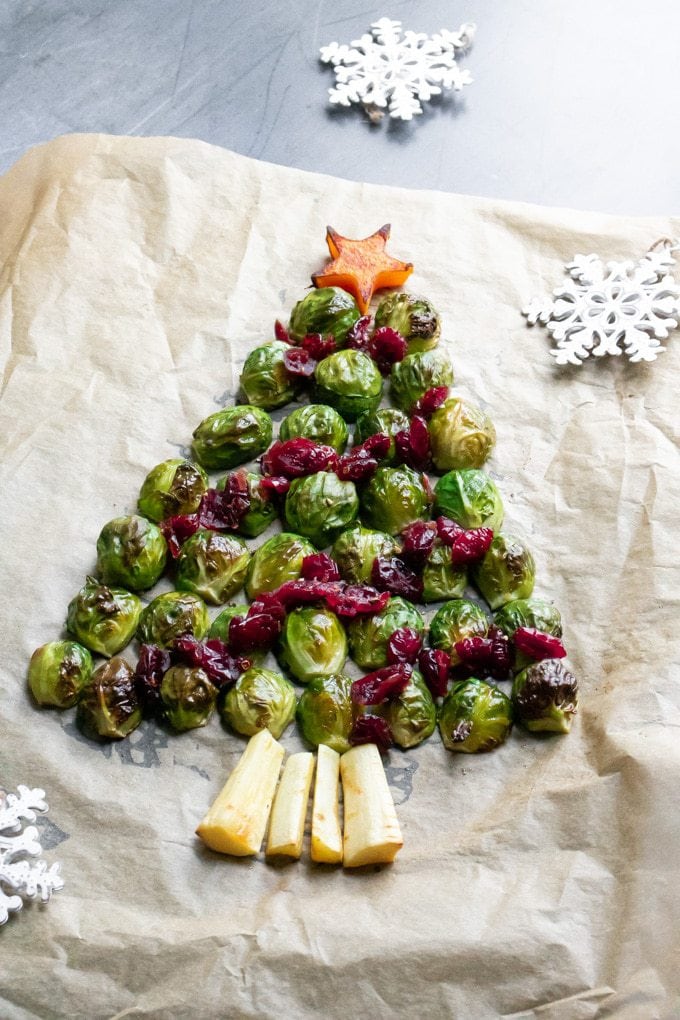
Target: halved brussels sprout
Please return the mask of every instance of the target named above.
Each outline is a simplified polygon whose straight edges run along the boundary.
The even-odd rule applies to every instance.
[[[351,678],[341,674],[329,676],[318,676],[311,680],[303,692],[299,700],[296,715],[297,721],[304,738],[314,746],[325,744],[341,754],[350,749],[349,736],[354,722],[354,713],[351,698]]]
[[[256,549],[250,559],[245,584],[246,595],[252,600],[262,593],[274,591],[287,581],[297,580],[301,574],[302,562],[304,558],[317,552],[313,545],[299,535],[287,532],[282,532],[273,536]]]
[[[104,526],[97,540],[97,572],[103,582],[110,585],[120,585],[131,591],[144,591],[153,586],[162,574],[167,558],[167,545],[162,533],[157,525],[138,515],[130,515],[113,519]]]
[[[399,534],[410,524],[417,520],[429,517],[429,498],[420,474],[407,466],[403,465],[398,467],[380,467],[367,484],[361,498],[361,510],[362,520],[370,526],[393,535]]]
[[[382,463],[387,465],[394,464],[396,457],[396,450],[395,437],[398,432],[408,430],[410,423],[410,419],[404,412],[394,408],[378,408],[375,412],[363,412],[357,420],[355,432],[355,443],[362,443],[371,436],[381,433],[390,437],[390,446],[387,456],[383,458]]]
[[[141,488],[138,503],[139,511],[148,519],[157,522],[176,515],[190,514],[197,510],[203,496],[208,487],[208,477],[201,467],[183,459],[169,459],[155,466],[148,474]]]
[[[484,471],[474,468],[450,471],[439,479],[435,487],[435,514],[450,517],[466,529],[486,527],[498,532],[502,524],[504,515],[502,499],[493,481]]]
[[[240,386],[248,404],[270,410],[283,406],[295,399],[297,388],[295,377],[288,372],[284,362],[284,355],[290,348],[289,344],[279,341],[273,341],[267,344],[254,348],[246,358],[240,378]]]
[[[387,326],[397,330],[407,340],[409,352],[424,351],[435,346],[438,342],[441,330],[441,323],[439,314],[427,298],[406,292],[401,291],[390,294],[383,298],[375,313],[375,328]]]
[[[281,422],[279,438],[283,441],[301,437],[310,439],[320,444],[333,447],[338,453],[342,454],[346,448],[349,434],[347,424],[339,413],[333,408],[324,404],[308,404],[293,411]]]
[[[219,533],[201,528],[184,543],[177,560],[177,574],[176,585],[179,591],[191,591],[212,605],[225,604],[243,585],[250,558],[250,553],[244,541],[236,536]]]
[[[250,503],[250,507],[244,516],[240,519],[237,532],[245,537],[252,538],[259,536],[278,516],[276,504],[261,487],[262,476],[252,472],[242,470],[246,478]],[[229,475],[217,482],[216,488],[221,491],[225,488]]]
[[[482,637],[486,636],[490,622],[483,610],[476,603],[466,599],[454,599],[444,604],[437,612],[430,623],[430,644],[436,649],[440,649],[449,653],[452,665],[458,664],[460,659],[456,652],[454,647],[457,642],[469,637]]]
[[[28,673],[28,684],[35,701],[42,706],[50,706],[64,709],[73,706],[77,701],[80,693],[90,680],[93,664],[90,652],[83,646],[73,641],[61,640],[48,643],[35,650],[31,657]]]
[[[113,657],[107,662],[100,665],[93,673],[90,682],[83,690],[77,707],[76,720],[79,727],[86,735],[108,739],[123,739],[138,726],[142,719],[142,708],[139,702],[132,668],[123,657]]]
[[[306,606],[295,609],[287,615],[279,640],[277,658],[299,682],[306,683],[316,676],[328,676],[337,673],[344,667],[347,657],[347,638],[344,627],[337,616],[328,609],[311,606]]]
[[[385,713],[385,717],[390,727],[394,741],[398,746],[405,749],[417,746],[428,738],[435,731],[437,720],[437,710],[432,697],[420,673],[414,670],[407,686],[395,699],[389,701]]]
[[[428,426],[432,459],[435,469],[439,472],[444,472],[454,469],[480,468],[488,458],[495,444],[496,434],[492,420],[479,408],[473,404],[456,397],[447,399],[431,416]]]
[[[562,636],[562,625],[560,612],[554,605],[542,599],[533,598],[512,600],[504,604],[494,615],[494,624],[500,628],[508,637],[512,637],[519,627],[535,629],[558,638]],[[534,662],[532,658],[515,648],[515,657],[513,670],[516,674]]]
[[[203,726],[207,723],[214,710],[218,691],[202,668],[177,665],[170,668],[163,676],[160,688],[160,696],[164,717],[176,731],[183,732]]]
[[[454,684],[446,696],[439,710],[439,726],[444,745],[451,751],[473,753],[489,751],[503,743],[512,729],[512,705],[509,698],[497,687],[477,678],[471,678]]]
[[[193,451],[196,458],[203,467],[209,470],[229,469],[253,459],[265,451],[271,442],[273,433],[272,419],[266,411],[253,405],[238,405],[219,410],[205,418],[193,432]]]
[[[215,618],[210,626],[208,633],[208,638],[215,638],[227,643],[229,639],[229,627],[232,619],[237,616],[245,616],[250,608],[246,602],[241,604],[231,604],[225,607]]]
[[[207,609],[202,599],[192,593],[171,591],[159,595],[146,606],[141,615],[136,635],[142,643],[157,645],[161,647],[169,647],[176,638],[189,634],[201,641],[207,633],[210,623]]]
[[[424,618],[411,603],[400,597],[392,597],[386,607],[382,611],[369,615],[360,615],[351,620],[349,627],[349,639],[350,655],[361,668],[375,669],[387,665],[387,647],[389,639],[397,629],[408,627],[422,635],[426,630]]]
[[[288,528],[304,536],[320,548],[327,546],[350,524],[357,518],[359,503],[354,482],[340,480],[335,473],[321,471],[311,475],[294,479],[286,496],[284,511],[285,522]]]
[[[99,653],[108,658],[123,649],[134,636],[143,607],[137,596],[125,590],[100,584],[96,579],[88,577],[86,582],[68,606],[67,629],[79,642],[91,651]]]
[[[422,575],[423,583],[423,601],[427,603],[463,597],[467,583],[467,571],[463,568],[454,565],[451,561],[451,548],[441,543],[437,542],[426,560]]]
[[[329,405],[337,410],[346,421],[354,422],[363,412],[376,410],[382,397],[383,379],[374,361],[366,354],[354,349],[348,349],[335,352],[321,361],[315,371],[315,391],[318,401]]]
[[[344,290],[338,287],[323,287],[309,292],[295,305],[291,314],[288,329],[289,335],[293,340],[300,341],[308,334],[320,334],[325,338],[332,336],[335,340],[338,347],[342,346],[350,329],[360,317],[360,311],[354,299]]]
[[[268,729],[275,739],[279,738],[285,729],[295,717],[296,703],[295,689],[291,683],[280,674],[270,670],[258,668],[250,668],[242,674],[228,692],[220,708],[221,717],[237,732],[246,736],[252,736],[264,729]]]
[[[535,578],[535,562],[529,549],[521,540],[508,535],[496,534],[489,549],[481,561],[473,566],[472,578],[476,586],[491,608],[495,610],[509,601],[528,598],[532,594]]]
[[[578,685],[575,677],[564,665],[561,659],[545,659],[526,668],[515,677],[512,690],[512,700],[516,717],[525,728],[533,732],[569,733],[578,702]]]
[[[378,557],[389,557],[397,554],[399,545],[392,536],[357,524],[343,531],[336,540],[330,554],[337,564],[343,579],[352,584],[370,583],[374,559]]]
[[[405,412],[410,412],[417,400],[421,398],[428,389],[435,387],[448,387],[453,384],[454,374],[450,359],[444,350],[410,353],[401,361],[393,365],[390,378],[390,394],[394,403]]]

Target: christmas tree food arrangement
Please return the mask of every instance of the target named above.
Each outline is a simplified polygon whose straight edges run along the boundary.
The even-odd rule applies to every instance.
[[[469,754],[492,750],[505,742],[515,722],[530,732],[568,733],[577,704],[577,682],[565,665],[560,612],[534,592],[535,562],[525,542],[504,529],[503,497],[484,467],[496,441],[493,423],[480,408],[452,392],[453,368],[440,344],[440,315],[428,299],[395,288],[367,313],[375,289],[402,287],[413,268],[385,254],[389,226],[358,242],[327,231],[332,262],[312,279],[317,285],[293,307],[287,326],[275,323],[275,338],[249,352],[240,378],[241,402],[208,415],[193,432],[192,459],[168,459],[151,470],[141,486],[137,513],[105,523],[97,542],[97,577],[87,577],[67,609],[67,638],[41,646],[31,658],[27,681],[38,705],[75,709],[79,727],[99,739],[124,739],[147,715],[164,719],[177,733],[204,726],[216,712],[233,731],[250,739],[242,758],[197,831],[211,848],[230,854],[257,854],[269,823],[267,853],[300,857],[308,797],[314,780],[311,859],[350,866],[394,860],[402,839],[379,755],[392,747],[412,749],[438,731],[447,750]],[[304,740],[319,752],[290,755],[277,786],[284,751],[277,739],[295,719]],[[271,411],[295,402],[275,437]],[[344,786],[344,839],[339,832],[338,779]],[[176,589],[152,597],[155,584],[166,573]]]

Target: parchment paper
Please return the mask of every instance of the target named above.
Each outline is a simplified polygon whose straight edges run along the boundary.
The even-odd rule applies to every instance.
[[[0,780],[10,790],[20,783],[45,787],[51,812],[41,827],[48,860],[61,860],[66,886],[45,908],[25,907],[1,932],[0,1013],[3,1018],[220,1017],[457,1017],[646,1018],[680,1016],[678,838],[680,689],[678,685],[678,411],[680,334],[652,366],[606,358],[566,372],[553,365],[545,332],[527,328],[518,309],[563,281],[563,264],[577,252],[636,259],[661,235],[678,236],[680,223],[669,219],[634,220],[356,184],[267,165],[197,142],[72,135],[30,152],[0,183],[0,341],[2,381],[0,404],[3,641],[0,659]],[[149,467],[185,448],[195,424],[234,395],[241,363],[251,346],[271,338],[274,318],[285,318],[325,259],[325,224],[350,237],[363,236],[391,221],[391,252],[417,265],[410,284],[441,308],[460,393],[474,396],[492,415],[499,437],[491,466],[505,499],[508,525],[527,534],[538,563],[536,592],[554,599],[563,612],[570,661],[582,684],[582,707],[570,737],[539,740],[516,730],[504,748],[485,756],[452,756],[435,736],[418,750],[390,753],[388,769],[406,844],[394,867],[354,874],[301,862],[281,867],[220,857],[204,850],[192,833],[244,747],[215,720],[203,730],[174,737],[147,723],[126,742],[97,746],[78,735],[72,712],[38,711],[26,695],[25,670],[33,648],[62,634],[66,606],[94,565],[94,542],[105,520],[131,510]],[[282,742],[295,749],[299,738],[290,730]]]

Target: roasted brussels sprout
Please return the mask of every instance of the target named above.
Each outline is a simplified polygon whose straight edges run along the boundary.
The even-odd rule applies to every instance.
[[[61,640],[48,643],[35,650],[31,657],[28,673],[28,684],[34,699],[40,706],[50,706],[64,709],[73,706],[77,701],[81,691],[89,681],[93,667],[92,658],[89,651],[78,643],[67,640]]]
[[[349,525],[356,519],[359,507],[359,502],[354,484],[350,481],[343,481],[334,473],[321,471],[311,475],[294,479],[286,496],[284,511],[285,522],[288,528],[304,536],[320,548],[327,546]]]
[[[294,686],[288,680],[278,673],[266,669],[251,668],[242,674],[228,692],[220,708],[221,717],[237,732],[246,736],[252,736],[264,728],[268,729],[277,740],[295,716],[296,704],[296,696]]]
[[[354,713],[351,698],[351,678],[341,674],[329,676],[318,676],[311,680],[299,699],[296,716],[298,724],[305,739],[314,746],[325,744],[341,754],[350,749],[349,737],[353,724]]]
[[[479,408],[473,404],[458,398],[449,398],[434,412],[429,421],[429,430],[431,454],[434,467],[439,473],[455,469],[480,468],[488,458],[493,448],[496,438],[495,428],[490,418]]]
[[[199,596],[207,602],[214,605],[224,604],[242,587],[251,555],[244,541],[236,536],[200,529],[184,543],[177,560],[177,588],[181,591],[189,591]]]
[[[460,659],[456,652],[454,647],[457,642],[469,637],[485,637],[488,631],[489,621],[483,610],[476,603],[469,600],[460,598],[446,602],[437,612],[430,623],[430,643],[436,649],[440,649],[449,653],[452,665],[458,664]]]
[[[315,391],[318,401],[329,405],[337,410],[346,421],[353,422],[364,412],[376,410],[382,397],[383,382],[382,377],[374,361],[366,354],[354,349],[347,349],[335,352],[321,361],[315,371]]]
[[[286,342],[273,341],[267,344],[254,348],[246,358],[240,378],[240,386],[248,404],[270,410],[283,406],[295,399],[297,387],[295,377],[288,372],[284,362],[284,354],[291,348]]]
[[[400,362],[394,364],[391,371],[390,384],[390,394],[394,403],[405,412],[410,412],[415,404],[428,389],[435,387],[448,387],[453,384],[454,374],[450,359],[444,350],[410,353]]]
[[[427,603],[462,597],[467,584],[467,571],[463,568],[454,565],[451,561],[451,551],[449,547],[441,543],[436,543],[425,563],[422,574],[423,584],[423,601]]]
[[[272,441],[273,427],[271,418],[266,411],[253,405],[238,405],[219,410],[205,418],[194,431],[193,451],[196,458],[203,467],[209,470],[229,469],[253,459],[266,450]]]
[[[153,586],[162,574],[167,558],[167,545],[159,526],[138,515],[131,515],[113,519],[104,526],[97,540],[97,573],[105,584],[122,586],[131,591],[144,591]]]
[[[203,496],[208,487],[208,478],[202,468],[184,459],[170,459],[159,464],[150,471],[141,488],[138,503],[138,508],[143,516],[153,521],[158,522],[176,515],[190,514],[197,510]]]
[[[210,626],[208,633],[208,639],[216,638],[228,644],[229,632],[229,626],[233,618],[237,616],[245,616],[250,608],[246,602],[239,604],[231,604],[227,606],[215,617]],[[249,654],[249,658],[253,657]]]
[[[425,623],[422,616],[411,603],[400,597],[392,597],[386,607],[380,612],[366,616],[360,615],[351,620],[349,627],[349,644],[351,657],[362,668],[375,669],[387,665],[387,647],[389,639],[396,630],[408,627],[422,635],[425,631]]]
[[[333,408],[324,404],[308,404],[293,411],[281,422],[279,438],[283,441],[301,437],[310,439],[320,444],[333,447],[338,453],[342,454],[346,448],[349,434],[347,424],[339,413]]]
[[[491,478],[482,470],[472,468],[450,471],[438,480],[435,489],[435,514],[452,518],[464,528],[469,529],[486,526],[494,531],[499,531],[503,521],[504,509],[500,494]]]
[[[160,688],[160,698],[164,717],[175,731],[182,732],[204,726],[214,711],[217,697],[217,689],[202,668],[177,665],[170,668],[163,676]]]
[[[395,535],[400,533],[410,524],[419,519],[429,516],[429,500],[421,475],[409,467],[403,465],[398,467],[380,467],[369,481],[362,495],[361,502],[362,520],[372,527]]]
[[[409,353],[424,351],[437,345],[441,330],[440,316],[430,301],[427,298],[401,291],[392,293],[383,298],[375,313],[375,328],[388,326],[398,331],[408,342]]]
[[[400,747],[406,749],[419,745],[431,735],[436,727],[437,711],[432,696],[419,672],[413,671],[408,686],[394,699],[389,702],[386,709],[385,717],[390,727],[394,741]]]
[[[451,751],[474,753],[492,750],[504,742],[512,729],[512,705],[510,700],[498,687],[476,678],[466,680],[455,683],[444,699],[439,711],[439,727],[444,745]]]
[[[293,340],[300,341],[308,334],[320,334],[325,338],[332,336],[335,340],[338,347],[343,345],[350,329],[360,317],[360,311],[354,299],[344,290],[338,287],[324,287],[311,291],[295,305],[291,314],[288,329],[289,335]]]
[[[252,538],[259,536],[278,516],[276,504],[262,489],[261,482],[263,477],[252,472],[244,472],[246,478],[250,503],[249,509],[239,521],[237,532],[245,537]],[[216,488],[221,491],[225,488],[229,475],[217,482]]]
[[[77,707],[76,720],[79,727],[88,736],[109,739],[122,739],[134,730],[142,720],[142,708],[138,698],[133,670],[124,658],[116,656],[98,667],[92,675],[90,682],[83,690]]]
[[[396,457],[396,450],[395,437],[398,432],[408,430],[410,421],[405,413],[395,408],[379,408],[375,412],[363,412],[356,421],[355,442],[362,443],[371,436],[381,433],[390,437],[390,447],[387,455],[382,462],[387,465],[394,464]]]
[[[553,604],[539,598],[530,598],[513,600],[505,603],[494,615],[494,623],[510,638],[519,627],[532,628],[556,637],[562,637],[562,624],[560,612]]]
[[[327,676],[337,673],[344,667],[347,656],[347,638],[344,627],[336,615],[328,609],[311,606],[305,606],[293,610],[287,615],[279,640],[277,658],[299,682],[306,683],[316,676]]]
[[[248,598],[255,599],[260,593],[274,591],[287,581],[296,580],[300,577],[303,559],[307,556],[314,554],[317,550],[310,542],[296,534],[282,532],[273,536],[256,549],[250,560],[245,583],[245,591]]]
[[[472,576],[474,583],[491,608],[497,609],[509,601],[528,598],[532,594],[535,577],[535,565],[533,557],[527,546],[520,540],[508,535],[496,534],[490,547],[481,561],[472,568]]]
[[[365,528],[357,524],[347,529],[340,534],[334,543],[331,554],[338,566],[343,579],[352,584],[370,583],[373,563],[376,557],[389,557],[397,553],[399,546],[392,536],[376,530]]]
[[[512,702],[517,720],[527,729],[533,732],[569,733],[578,702],[578,685],[575,677],[564,665],[561,659],[545,659],[526,668],[515,677],[512,690]]]
[[[139,598],[128,591],[103,585],[89,576],[86,582],[68,606],[67,629],[79,642],[91,651],[99,653],[106,657],[112,656],[124,648],[134,636],[143,607]]]
[[[177,637],[189,634],[201,641],[207,633],[210,623],[207,609],[201,598],[191,593],[175,591],[170,591],[159,595],[145,607],[141,615],[136,635],[142,643],[168,647]]]

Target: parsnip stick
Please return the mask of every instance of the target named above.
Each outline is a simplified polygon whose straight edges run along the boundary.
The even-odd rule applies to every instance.
[[[379,752],[375,744],[364,744],[352,748],[341,757],[340,766],[343,789],[344,811],[344,849],[343,862],[345,867],[356,867],[368,864],[392,862],[403,843],[398,821]]]
[[[311,859],[316,862],[325,863],[340,863],[343,857],[341,828],[340,827],[338,797],[340,757],[336,751],[321,743],[318,748],[317,767],[314,793],[311,841]]]
[[[314,768],[314,755],[308,751],[290,755],[285,764],[273,806],[266,852],[268,856],[282,855],[297,859],[301,856],[305,822],[311,784]]]

